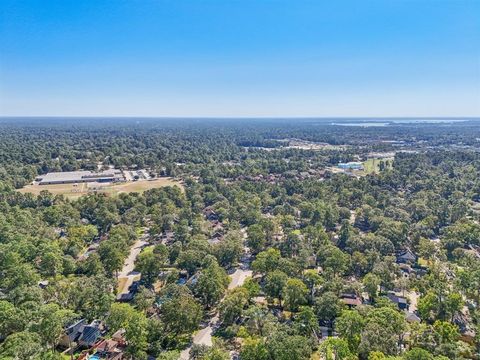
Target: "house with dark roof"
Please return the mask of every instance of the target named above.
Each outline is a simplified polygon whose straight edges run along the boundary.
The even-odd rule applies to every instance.
[[[64,333],[60,339],[58,343],[61,347],[69,348],[75,340],[78,335],[79,331],[80,328],[84,325],[86,321],[85,319],[82,319],[70,325],[64,330]]]
[[[101,331],[101,323],[98,321],[93,321],[92,323],[88,324],[85,319],[81,319],[70,325],[65,329],[64,333],[59,342],[59,346],[66,348],[78,348],[76,347],[88,348],[94,345],[100,338],[102,334]]]
[[[77,340],[77,344],[81,347],[83,347],[88,348],[92,346],[98,341],[101,336],[100,325],[100,323],[95,321],[88,325],[84,326]]]
[[[417,260],[417,256],[409,249],[407,249],[397,254],[396,258],[396,262],[400,264],[414,264]]]
[[[210,221],[214,221],[219,219],[219,217],[216,213],[211,207],[208,207],[204,209],[203,212],[206,218]]]
[[[388,293],[387,296],[388,299],[397,305],[400,310],[408,310],[409,305],[407,300],[405,297],[397,295],[394,293]]]

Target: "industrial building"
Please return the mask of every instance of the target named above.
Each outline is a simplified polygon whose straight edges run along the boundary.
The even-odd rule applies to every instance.
[[[82,183],[95,182],[121,182],[126,181],[125,177],[122,171],[114,169],[110,169],[100,172],[83,171],[63,172],[53,172],[42,175],[36,178],[39,185],[68,184]]]
[[[340,163],[338,164],[338,168],[346,170],[363,170],[363,164],[360,162],[350,162],[346,163]]]

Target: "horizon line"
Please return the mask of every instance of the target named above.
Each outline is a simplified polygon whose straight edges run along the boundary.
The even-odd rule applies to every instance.
[[[409,119],[423,119],[427,120],[432,119],[480,119],[480,115],[468,116],[469,115],[449,116],[377,116],[167,116],[163,115],[159,116],[147,116],[125,115],[88,115],[84,116],[80,115],[0,115],[0,119],[13,118],[19,118],[46,119],[44,118],[57,119],[67,118],[76,119],[102,118],[109,119],[180,119],[359,119],[382,120]]]

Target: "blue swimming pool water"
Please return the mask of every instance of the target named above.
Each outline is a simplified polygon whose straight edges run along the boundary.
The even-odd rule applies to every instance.
[[[100,357],[97,355],[93,355],[89,357],[88,360],[100,360]]]

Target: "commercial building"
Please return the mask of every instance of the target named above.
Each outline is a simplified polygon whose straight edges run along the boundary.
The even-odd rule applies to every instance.
[[[53,172],[42,175],[36,178],[39,185],[66,184],[82,183],[95,182],[121,182],[126,180],[122,170],[111,169],[100,172],[83,171],[65,172]]]
[[[346,163],[340,163],[338,164],[338,168],[346,170],[363,170],[363,164],[360,162],[350,162]]]

